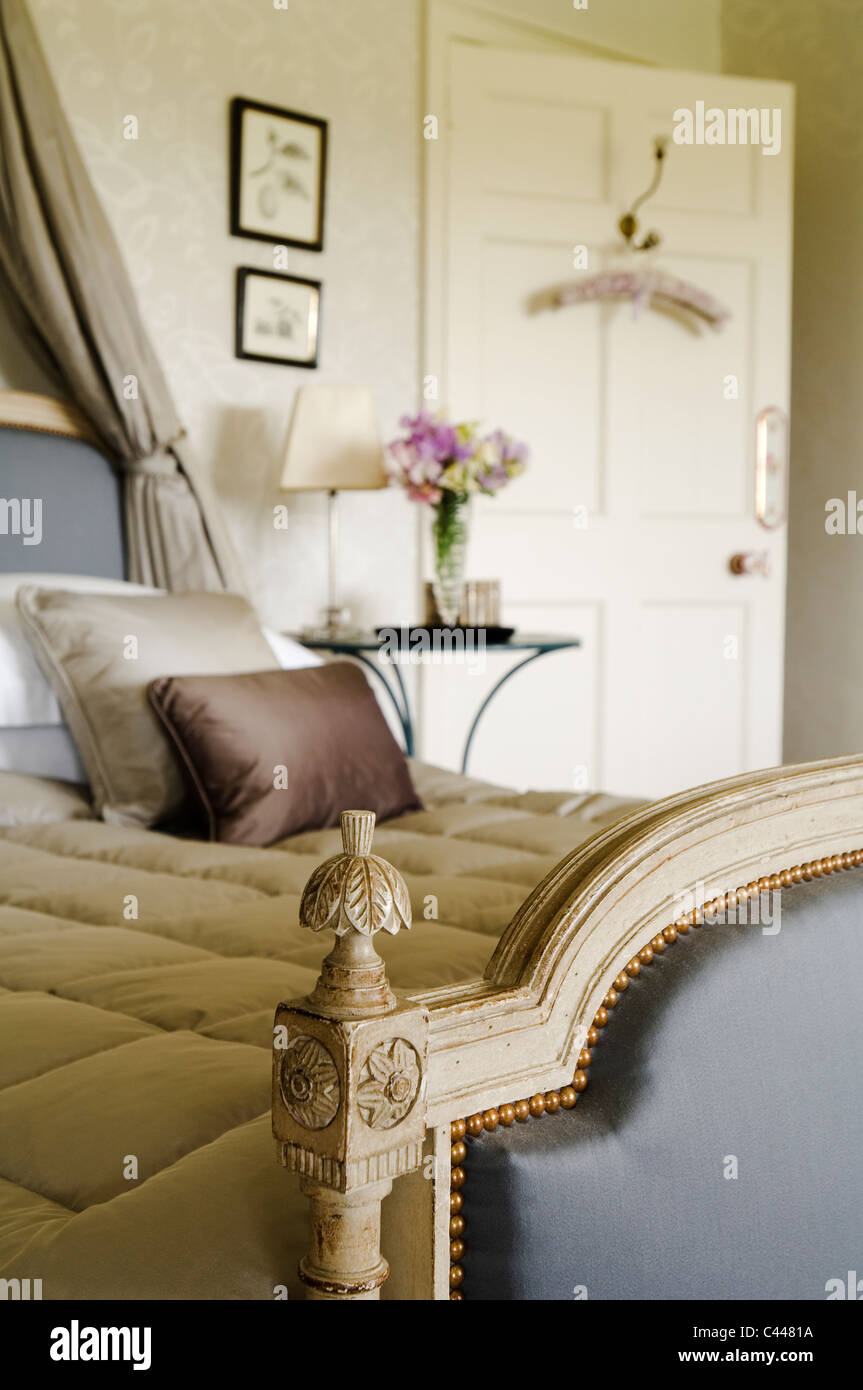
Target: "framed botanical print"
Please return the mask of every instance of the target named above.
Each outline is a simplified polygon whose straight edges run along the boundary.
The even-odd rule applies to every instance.
[[[237,271],[236,296],[236,357],[276,364],[317,368],[322,285],[320,281],[249,267],[239,267]]]
[[[318,251],[323,249],[327,137],[327,122],[314,117],[237,97],[231,104],[231,234]]]

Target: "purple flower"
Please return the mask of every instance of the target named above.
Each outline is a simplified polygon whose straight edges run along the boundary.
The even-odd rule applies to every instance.
[[[509,475],[502,464],[494,464],[487,471],[480,475],[479,482],[482,489],[491,492],[498,492],[509,480]]]
[[[528,448],[498,429],[481,439],[474,423],[454,424],[423,409],[416,414],[401,416],[400,425],[407,434],[389,444],[386,461],[390,482],[405,487],[411,499],[435,505],[441,501],[443,489],[461,494],[481,490],[493,495],[524,468]]]
[[[443,465],[453,461],[461,461],[472,456],[472,445],[460,441],[456,428],[447,422],[436,418],[426,411],[421,411],[415,416],[404,415],[399,422],[408,432],[407,442],[421,460],[436,462]]]

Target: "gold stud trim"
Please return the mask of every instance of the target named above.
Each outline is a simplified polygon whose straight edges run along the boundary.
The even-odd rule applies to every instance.
[[[579,1095],[587,1088],[592,1052],[609,1020],[611,1011],[634,979],[662,953],[694,927],[714,924],[713,919],[761,894],[817,879],[835,872],[863,866],[863,847],[806,862],[759,878],[727,892],[680,916],[642,946],[613,980],[594,1018],[570,1085],[513,1102],[506,1103],[455,1121],[451,1125],[450,1265],[449,1284],[451,1301],[464,1301],[464,1258],[467,1226],[464,1214],[465,1161],[469,1153],[465,1138],[496,1130],[500,1125],[507,1127],[575,1106]]]

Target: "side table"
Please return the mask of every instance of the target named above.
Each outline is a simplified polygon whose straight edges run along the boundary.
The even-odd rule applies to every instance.
[[[418,647],[410,644],[422,633],[429,639],[435,637],[433,632],[419,627],[381,630],[400,634],[401,638],[395,657],[390,656],[388,661],[389,677],[372,655],[391,648],[390,638],[378,636],[375,632],[348,635],[344,637],[320,635],[315,637],[291,635],[310,650],[325,651],[353,657],[372,671],[384,687],[396,713],[403,735],[406,755],[413,756],[415,752],[415,723],[406,686],[400,669],[399,656],[407,660]],[[547,654],[581,646],[581,639],[573,636],[518,633],[504,640],[496,637],[485,639],[482,629],[476,629],[476,644],[482,641],[486,650],[497,652],[513,651],[528,653],[499,678],[482,701],[473,718],[465,740],[461,762],[461,772],[466,772],[471,746],[481,718],[500,689],[517,673],[530,663]]]

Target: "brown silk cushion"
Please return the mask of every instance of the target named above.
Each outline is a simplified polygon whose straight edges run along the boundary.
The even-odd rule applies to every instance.
[[[412,783],[405,760],[360,669],[348,662],[335,662],[318,667],[232,676],[164,677],[149,684],[150,700],[178,748],[208,817],[211,838],[225,843],[266,846],[297,832],[335,825],[345,808],[371,809],[380,821],[422,807]]]
[[[181,816],[189,795],[173,749],[147,699],[147,684],[170,669],[195,673],[259,671],[277,664],[250,605],[240,596],[218,593],[130,595],[81,593],[22,586],[15,597],[26,634],[42,670],[54,689],[90,782],[96,814],[115,824],[146,827]]]

